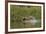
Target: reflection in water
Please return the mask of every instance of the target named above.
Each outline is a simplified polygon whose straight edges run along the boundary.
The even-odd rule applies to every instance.
[[[39,22],[41,21],[34,18],[36,17],[30,16],[28,17],[24,17],[23,21],[25,22],[23,23],[32,23],[30,24],[34,25]]]

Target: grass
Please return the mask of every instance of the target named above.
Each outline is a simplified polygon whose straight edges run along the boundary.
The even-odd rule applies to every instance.
[[[11,28],[10,26],[11,29],[18,28],[32,28],[32,25],[28,23],[29,24],[25,24],[21,21],[22,19],[22,17],[29,16],[34,16],[37,20],[41,20],[41,7],[39,6],[21,6],[11,5],[10,8],[10,24]],[[41,26],[41,22],[37,22],[39,23],[36,23],[34,27],[37,28],[39,28]]]

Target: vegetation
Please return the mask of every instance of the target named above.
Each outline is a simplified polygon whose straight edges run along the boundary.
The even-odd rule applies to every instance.
[[[26,24],[21,21],[22,19],[22,17],[29,16],[33,16],[38,20],[42,19],[41,18],[41,7],[39,6],[21,6],[11,5],[10,8],[10,25],[12,29],[15,28],[32,28],[33,26],[30,24]],[[34,27],[36,27],[37,28],[41,26],[41,23],[39,22],[37,23],[36,23]]]

